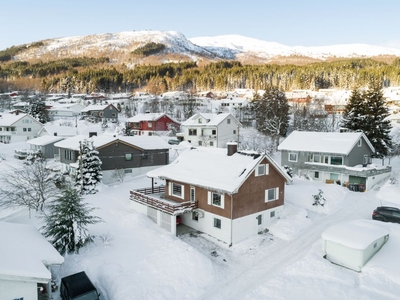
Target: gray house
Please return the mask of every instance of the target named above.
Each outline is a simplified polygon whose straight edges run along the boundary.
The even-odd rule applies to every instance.
[[[64,139],[64,137],[54,136],[46,135],[48,136],[44,136],[29,140],[29,141],[26,142],[30,145],[30,150],[34,152],[40,151],[45,159],[52,159],[59,154],[58,150],[59,149],[54,146],[54,144]]]
[[[169,164],[169,150],[170,146],[166,141],[159,137],[155,136],[122,136],[118,137],[103,135],[101,136],[92,136],[90,139],[94,146],[99,153],[98,157],[102,162],[101,168],[103,175],[102,181],[105,183],[115,181],[122,176],[136,176],[147,172],[157,167]],[[80,135],[64,140],[55,144],[59,151],[61,167],[62,171],[74,174],[79,167],[77,161],[79,154],[80,146],[80,142],[85,139],[89,139],[87,136]]]
[[[93,105],[89,105],[81,111],[81,115],[87,119],[92,121],[95,122],[107,121],[116,122],[118,121],[118,115],[119,111],[113,104],[99,105],[91,104]]]
[[[352,184],[363,185],[364,190],[370,188],[378,182],[390,176],[391,170],[390,166],[378,166],[371,163],[371,157],[376,151],[366,136],[361,132],[346,132],[342,133],[334,132],[308,132],[294,131],[279,145],[278,149],[281,153],[281,165],[291,167],[294,173],[300,175],[304,175],[314,180],[318,180],[330,183],[334,182]]]

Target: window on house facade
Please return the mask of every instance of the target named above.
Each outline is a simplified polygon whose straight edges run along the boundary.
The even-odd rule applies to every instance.
[[[202,119],[200,117],[198,120],[199,125],[200,124],[202,123]]]
[[[201,146],[202,146],[202,141],[198,141],[198,145]]]
[[[27,130],[27,128],[23,128],[23,132],[26,132]]]
[[[142,153],[142,159],[148,159],[148,154],[149,153],[146,152]]]
[[[217,206],[221,206],[221,195],[216,193],[212,193],[212,205]]]
[[[216,130],[214,130],[216,129],[212,130],[212,135],[216,135]]]
[[[264,164],[259,164],[256,169],[256,174],[254,175],[258,176],[261,176],[266,174],[266,165]]]
[[[67,160],[72,160],[72,151],[68,150],[64,150],[64,158]]]
[[[227,124],[231,124],[231,119],[228,118],[227,120]]]
[[[190,200],[191,202],[195,202],[195,187],[191,187],[190,190]]]
[[[315,154],[313,156],[313,162],[320,163],[321,161],[321,155]]]
[[[131,173],[134,171],[131,169],[124,169],[124,173],[127,174]]]
[[[224,207],[224,194],[215,193],[215,192],[208,191],[208,204],[211,205],[219,207],[223,209]]]
[[[275,217],[275,211],[271,211],[270,214],[271,219],[272,218]]]
[[[257,218],[258,225],[262,225],[262,215],[258,215]]]
[[[154,127],[151,125],[154,125],[150,122],[148,122],[148,127],[150,128]]]
[[[188,131],[189,136],[196,136],[197,134],[197,129],[189,129],[189,133]]]
[[[210,146],[214,146],[214,142],[212,141],[210,141]]]
[[[217,218],[214,218],[214,227],[220,229],[221,229],[221,220]]]
[[[182,197],[182,185],[174,183],[172,183],[172,195],[180,197]]]
[[[279,188],[271,188],[273,189],[269,189],[265,190],[265,202],[277,200],[279,195]]]
[[[314,174],[314,178],[318,179],[319,177],[319,172],[316,171]]]
[[[125,160],[127,161],[131,161],[133,157],[132,153],[126,153],[125,156]]]
[[[343,163],[343,158],[339,156],[332,156],[330,159],[330,164],[333,165],[342,165]]]
[[[297,153],[289,153],[289,155],[288,160],[292,162],[297,162]]]
[[[236,134],[236,130],[233,130],[233,134]]]

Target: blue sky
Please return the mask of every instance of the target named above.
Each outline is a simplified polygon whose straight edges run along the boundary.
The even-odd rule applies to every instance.
[[[339,0],[333,1],[301,0],[249,0],[245,1],[207,0],[196,1],[180,0],[141,0],[137,1],[119,0],[17,0],[7,1],[3,0],[0,6],[0,50],[13,46],[55,37],[80,36],[101,33],[113,33],[134,30],[173,30],[181,32],[188,38],[232,34],[236,34],[291,46],[324,46],[338,44],[360,43],[400,48],[400,0]]]

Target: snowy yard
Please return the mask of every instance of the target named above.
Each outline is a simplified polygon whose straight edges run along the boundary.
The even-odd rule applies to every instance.
[[[85,270],[101,293],[103,299],[308,299],[397,299],[400,286],[400,261],[397,257],[400,246],[400,225],[382,223],[390,232],[389,242],[365,265],[361,274],[332,264],[323,258],[322,232],[330,226],[345,220],[362,219],[370,220],[373,209],[382,204],[400,206],[400,190],[399,181],[400,159],[395,157],[392,161],[394,181],[383,182],[372,190],[364,193],[354,192],[335,184],[330,185],[295,177],[293,184],[286,186],[285,210],[281,218],[269,226],[269,232],[258,235],[230,247],[200,233],[187,234],[179,237],[172,236],[145,216],[135,212],[130,208],[129,191],[136,188],[148,187],[152,184],[149,178],[142,176],[113,185],[100,185],[98,194],[85,196],[85,200],[91,205],[98,208],[95,212],[104,222],[90,227],[90,232],[97,236],[94,243],[83,249],[80,253],[66,256],[63,266],[53,269],[53,274],[58,284],[62,277]],[[0,211],[0,220],[18,223],[30,223],[40,227],[40,220],[35,213],[30,220],[27,209]],[[0,153],[7,157],[0,164],[1,173],[10,166],[20,163],[11,154],[18,145],[1,145]],[[312,195],[317,193],[322,188],[327,201],[325,207],[313,206]],[[53,293],[54,299],[59,300],[59,294]]]

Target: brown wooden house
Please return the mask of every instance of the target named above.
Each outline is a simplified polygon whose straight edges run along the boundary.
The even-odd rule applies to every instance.
[[[267,225],[280,216],[283,209],[285,185],[291,179],[277,164],[272,158],[264,154],[237,152],[237,143],[230,143],[226,149],[203,147],[189,149],[184,152],[169,165],[154,170],[147,173],[147,177],[165,180],[165,189],[153,188],[146,190],[149,194],[145,196],[145,191],[131,191],[132,206],[135,210],[146,214],[161,226],[174,233],[176,232],[176,223],[181,222],[186,225],[216,238],[230,245],[241,241],[265,229]]]

